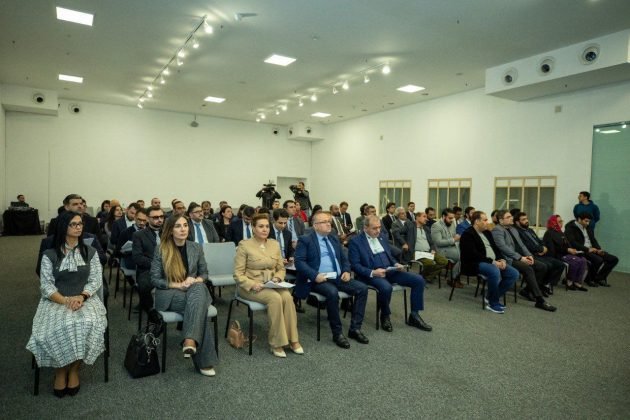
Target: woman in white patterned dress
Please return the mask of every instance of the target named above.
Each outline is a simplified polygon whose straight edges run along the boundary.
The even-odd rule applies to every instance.
[[[80,213],[64,212],[59,216],[58,225],[53,248],[46,251],[42,259],[40,279],[41,298],[33,321],[32,334],[26,348],[33,353],[39,367],[46,366],[55,368],[54,394],[60,398],[66,395],[76,396],[80,388],[79,371],[81,361],[91,365],[104,350],[104,334],[107,323],[105,307],[96,294],[102,284],[102,269],[96,251],[91,247],[84,244],[82,239],[83,223]]]

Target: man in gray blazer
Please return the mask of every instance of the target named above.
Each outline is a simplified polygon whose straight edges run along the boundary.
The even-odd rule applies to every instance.
[[[211,220],[205,219],[202,207],[198,204],[194,202],[191,202],[188,208],[188,215],[191,220],[189,231],[188,240],[196,242],[200,244],[207,243],[216,243],[220,242],[219,236]]]
[[[520,239],[518,231],[513,226],[513,216],[506,210],[499,210],[496,215],[499,222],[492,230],[492,234],[495,244],[505,256],[508,264],[512,265],[516,269],[522,274],[527,286],[519,292],[522,296],[528,300],[536,302],[536,307],[543,310],[552,312],[557,309],[546,302],[543,298],[548,296],[546,291],[541,291],[539,285],[542,286],[547,270],[547,266],[535,259]]]
[[[457,234],[453,235],[453,228],[455,223],[453,210],[449,208],[445,208],[442,212],[442,216],[440,220],[434,223],[431,227],[431,235],[436,248],[437,253],[456,263],[453,268],[452,275],[456,282],[456,287],[461,287],[461,282],[459,281],[460,267],[460,259],[459,246],[460,235]]]
[[[402,252],[399,259],[402,264],[408,264],[414,257],[414,242],[411,242],[412,231],[415,230],[414,221],[408,219],[406,210],[402,207],[398,207],[395,212],[397,217],[391,224],[390,232],[394,241],[394,245],[400,248]]]
[[[295,217],[296,211],[295,201],[291,200],[286,200],[283,205],[283,208],[288,211],[289,217],[288,224],[288,228],[291,233],[292,237],[292,241],[294,249],[296,248],[298,237],[304,235],[305,227],[304,223],[299,217]]]

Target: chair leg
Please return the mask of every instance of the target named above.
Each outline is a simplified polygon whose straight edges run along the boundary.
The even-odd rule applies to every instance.
[[[138,331],[142,330],[141,329],[142,319],[143,314],[143,310],[141,307],[139,311],[138,324]]]
[[[250,357],[252,355],[253,335],[253,312],[249,306],[248,306],[249,326],[249,353]]]
[[[114,298],[118,297],[117,296],[117,293],[119,289],[119,277],[120,265],[118,264],[116,271],[116,281],[115,290],[115,294]]]
[[[455,287],[454,283],[450,283],[452,284],[451,286],[451,290],[449,298],[449,301],[451,301],[454,293]],[[477,295],[477,291],[475,294],[475,298]]]
[[[109,379],[109,360],[108,362],[109,356],[109,326],[107,326],[104,335],[105,344],[104,361],[104,382],[108,383]]]
[[[124,275],[123,278],[123,310],[126,306],[127,289],[128,277],[128,276]]]
[[[39,395],[39,386],[40,374],[40,370],[39,366],[36,366],[35,368],[34,379],[34,394],[35,396]]]
[[[486,309],[485,308],[484,300],[485,294],[486,281],[485,280],[481,280],[482,284],[481,293],[481,298],[482,310]]]
[[[166,369],[166,357],[167,339],[167,335],[168,325],[166,325],[164,329],[163,335],[162,348],[162,365],[161,372],[164,373]]]
[[[407,288],[403,289],[404,311],[404,320],[405,324],[408,324],[408,316],[407,297],[407,293],[406,289]]]
[[[516,281],[514,284],[514,302],[517,303],[517,290]]]
[[[321,319],[320,321],[321,315],[320,301],[319,303],[318,301],[317,312],[317,319],[316,323],[317,327],[317,341],[320,341],[320,325]]]
[[[214,332],[215,350],[218,358],[219,351],[218,340],[218,319],[216,316],[212,318]]]
[[[225,338],[229,337],[228,336],[228,332],[231,318],[232,307],[234,302],[234,298],[230,303],[227,319],[225,333]]]
[[[478,277],[477,278],[477,284],[474,296],[476,298],[478,296],[479,288],[480,284],[482,280]]]
[[[130,297],[128,311],[128,321],[130,321],[131,313],[132,309],[133,295],[133,288],[134,290],[133,286],[130,291]]]

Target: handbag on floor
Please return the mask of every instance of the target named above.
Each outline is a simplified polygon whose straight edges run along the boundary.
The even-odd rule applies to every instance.
[[[157,347],[160,341],[158,337],[162,333],[165,326],[163,319],[160,313],[153,308],[148,315],[148,320],[146,329],[133,335],[128,346],[124,364],[131,377],[136,378],[140,378],[157,374],[160,370],[160,366],[157,353]]]
[[[245,348],[244,347],[249,344],[249,340],[245,336],[241,328],[239,321],[233,320],[228,330],[227,340],[230,345],[237,349]],[[252,342],[253,342],[257,339],[254,335]]]

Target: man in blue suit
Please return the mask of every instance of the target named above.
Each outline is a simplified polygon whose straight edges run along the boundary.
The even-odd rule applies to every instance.
[[[249,205],[243,209],[242,214],[242,218],[235,218],[230,224],[228,228],[227,234],[226,241],[233,241],[237,247],[239,242],[244,239],[250,239],[253,234],[251,224],[252,219],[255,213],[255,209]]]
[[[381,235],[381,222],[378,217],[371,215],[365,217],[363,232],[351,240],[349,246],[349,258],[352,269],[360,280],[371,286],[375,287],[378,291],[378,305],[381,312],[381,326],[386,331],[391,332],[393,328],[390,319],[390,304],[392,292],[392,283],[411,288],[411,312],[408,319],[408,324],[425,331],[431,331],[432,327],[425,322],[419,315],[419,311],[423,310],[423,295],[425,282],[422,276],[408,272],[402,271],[405,267],[397,262],[392,255],[389,243]]]
[[[332,229],[331,224],[332,216],[326,212],[318,212],[313,218],[313,232],[299,238],[295,254],[295,262],[297,273],[297,281],[294,293],[296,297],[301,299],[306,298],[311,291],[323,295],[326,299],[327,313],[333,336],[333,340],[338,346],[346,349],[350,347],[350,343],[343,334],[341,320],[339,314],[338,291],[342,291],[354,297],[351,323],[348,336],[363,344],[367,344],[370,340],[361,332],[368,292],[366,285],[350,278],[350,266],[346,255],[342,252],[340,243],[334,235],[330,235]]]

